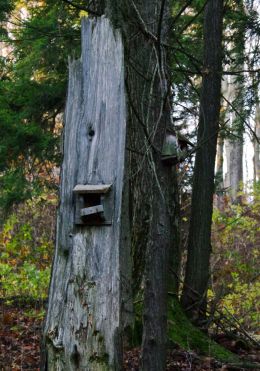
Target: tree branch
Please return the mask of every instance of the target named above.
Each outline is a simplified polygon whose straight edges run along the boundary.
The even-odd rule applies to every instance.
[[[129,87],[126,80],[126,90],[130,106],[131,110],[132,109],[135,116],[143,129],[145,137],[147,140],[147,141],[151,147],[155,152],[159,152],[157,148],[156,148],[151,140],[151,135],[149,135],[149,133],[145,124],[140,117],[138,112],[134,105],[133,101],[132,101]]]
[[[251,69],[246,70],[230,71],[223,71],[223,74],[228,75],[238,75],[244,73],[258,73],[260,72],[260,68],[255,70],[249,70]]]
[[[143,34],[147,36],[155,42],[158,42],[157,38],[152,32],[148,30],[144,21],[134,1],[132,0],[131,1],[132,7],[133,7],[137,17],[138,23]]]
[[[260,144],[260,137],[259,139],[255,132],[243,117],[240,113],[230,101],[222,94],[221,95],[222,97],[226,102],[239,117],[249,130],[250,132],[253,136],[257,143]]]
[[[76,8],[76,9],[85,11],[94,16],[101,16],[102,14],[86,6],[83,6],[76,4],[73,2],[69,0],[62,0],[63,2],[72,7]]]
[[[186,4],[182,7],[175,17],[173,17],[172,24],[171,22],[170,28],[173,26],[180,17],[182,14],[186,9],[192,2],[194,0],[188,0]]]
[[[158,23],[157,34],[158,45],[160,46],[161,38],[162,24],[164,11],[165,5],[165,0],[162,0],[161,2],[161,6],[159,19]]]

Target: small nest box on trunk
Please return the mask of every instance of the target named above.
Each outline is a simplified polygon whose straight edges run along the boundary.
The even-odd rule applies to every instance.
[[[183,161],[186,157],[188,152],[189,146],[193,147],[194,145],[184,136],[178,133],[178,134],[173,131],[174,130],[168,129],[167,128],[166,133],[164,140],[162,151],[162,160],[165,164],[170,165],[174,165],[178,163]]]
[[[111,225],[112,221],[113,209],[113,193],[111,184],[100,184],[96,185],[90,184],[85,185],[76,185],[73,190],[76,199],[75,206],[75,225]]]

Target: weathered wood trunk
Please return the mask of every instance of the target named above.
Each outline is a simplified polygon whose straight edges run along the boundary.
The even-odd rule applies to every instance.
[[[122,288],[126,286],[126,276],[122,284],[121,274],[124,270],[123,265],[127,260],[129,250],[128,221],[127,209],[122,213],[126,125],[123,48],[120,33],[112,29],[109,19],[102,17],[96,20],[82,20],[82,55],[80,61],[71,61],[69,68],[69,84],[65,117],[64,144],[64,156],[61,183],[61,198],[57,224],[57,241],[49,297],[49,304],[44,333],[46,359],[45,370],[120,370],[122,314],[121,310],[122,300]],[[95,195],[95,185],[105,184],[109,187],[99,187]],[[73,192],[75,185],[92,185],[93,187],[79,187]],[[125,231],[122,228],[122,216],[124,220]],[[79,215],[81,205],[85,210]],[[88,193],[82,195],[86,189]]]

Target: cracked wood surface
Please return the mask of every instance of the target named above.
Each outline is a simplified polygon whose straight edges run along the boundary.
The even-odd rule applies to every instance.
[[[69,83],[65,118],[64,141],[64,157],[62,166],[60,204],[57,222],[57,241],[49,297],[49,304],[44,333],[46,348],[46,370],[116,370],[120,361],[120,323],[121,319],[120,308],[121,297],[120,256],[120,248],[125,232],[121,230],[121,213],[124,171],[126,120],[125,105],[123,47],[119,31],[113,30],[108,19],[102,17],[95,20],[84,19],[82,25],[82,55],[80,60],[69,62]],[[111,226],[76,226],[74,217],[75,197],[73,190],[76,185],[85,185],[112,184],[114,198],[114,209]],[[123,249],[127,249],[128,239],[125,236]]]

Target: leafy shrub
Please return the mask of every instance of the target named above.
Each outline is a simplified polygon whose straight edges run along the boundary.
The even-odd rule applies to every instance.
[[[232,320],[234,318],[248,330],[255,330],[259,322],[259,316],[260,310],[259,303],[260,296],[259,269],[260,223],[260,183],[254,185],[252,191],[247,194],[240,192],[240,203],[236,204],[232,204],[228,197],[225,198],[222,209],[215,208],[213,214],[212,245],[213,249],[212,262],[212,290],[210,291],[213,301],[218,301],[217,308],[226,315],[226,317]]]
[[[57,198],[55,194],[44,193],[39,196],[28,200],[17,208],[8,218],[5,222],[0,233],[0,275],[1,279],[0,292],[0,297],[25,296],[29,296],[33,298],[43,298],[47,296],[50,273],[51,259],[53,250],[55,229],[55,217]]]
[[[5,263],[0,263],[1,289],[0,294],[5,297],[24,296],[28,296],[31,298],[37,299],[41,298],[42,299],[46,297],[47,293],[48,285],[50,277],[50,268],[46,268],[42,270],[37,269],[35,265],[27,262],[23,262],[25,263],[17,269],[15,269],[9,265]]]

